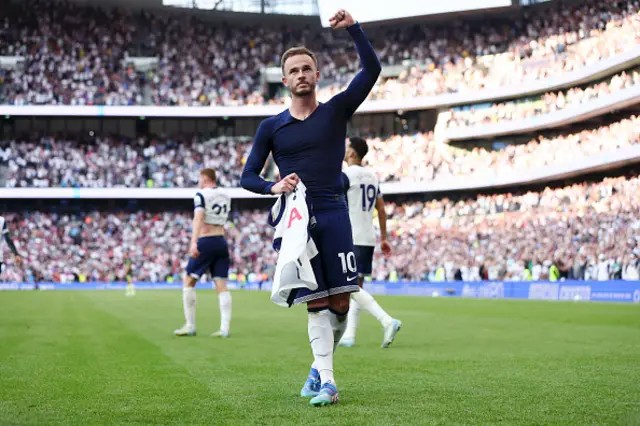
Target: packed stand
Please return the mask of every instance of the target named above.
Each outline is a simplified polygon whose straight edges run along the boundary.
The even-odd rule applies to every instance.
[[[120,139],[107,137],[86,141],[49,137],[0,141],[0,183],[7,187],[131,187],[180,188],[197,186],[200,168],[212,167],[217,170],[219,184],[224,187],[238,187],[241,173],[251,149],[251,140],[247,138],[222,138],[207,140],[192,138],[175,139],[159,138]],[[435,141],[431,132],[370,139],[370,151],[364,163],[374,167],[382,182],[421,182],[448,183],[470,176],[479,179],[506,177],[517,171],[535,171],[550,166],[574,163],[588,157],[592,158],[636,145],[640,142],[640,117],[633,116],[612,124],[565,135],[539,136],[525,144],[511,144],[496,151],[475,146],[469,149],[457,147]],[[278,171],[270,158],[264,171],[271,179]]]
[[[332,84],[320,90],[321,97],[326,98],[344,86],[359,66],[357,54],[345,34],[336,34],[326,29],[278,27],[246,27],[208,22],[184,11],[140,12],[92,8],[65,3],[28,0],[10,3],[0,11],[1,55],[20,56],[25,59],[25,69],[2,73],[2,102],[15,104],[178,105],[237,105],[266,103],[260,72],[266,66],[279,66],[280,55],[290,46],[304,44],[317,52],[324,80]],[[396,78],[381,80],[371,94],[371,99],[395,99],[518,85],[580,68],[637,46],[640,32],[639,2],[624,0],[591,0],[578,5],[562,5],[552,10],[528,11],[520,18],[508,21],[497,19],[440,26],[416,25],[410,28],[366,29],[383,64],[397,65],[407,61],[416,64]],[[145,71],[135,71],[130,57],[157,57],[158,64]],[[283,96],[268,100],[277,103],[286,102]]]
[[[515,120],[524,120],[538,115],[560,111],[566,108],[586,103],[631,87],[640,84],[640,73],[637,68],[629,72],[622,72],[603,82],[583,88],[573,88],[564,91],[547,93],[535,99],[529,99],[495,104],[479,108],[471,107],[451,109],[447,114],[446,128],[462,128],[476,125],[493,124],[500,122]]]
[[[515,194],[482,195],[469,199],[446,199],[387,203],[388,227],[394,252],[390,260],[376,254],[374,265],[374,279],[381,280],[475,281],[480,280],[588,279],[605,281],[611,279],[639,280],[640,176],[636,173],[629,177],[610,178],[597,183],[581,183],[562,188]],[[12,256],[7,256],[3,279],[10,281],[123,281],[126,259],[132,261],[134,281],[180,281],[186,265],[192,213],[183,211],[156,213],[142,211],[115,213],[92,211],[72,214],[36,212],[7,214],[8,227],[20,251],[27,254],[24,268],[15,267]],[[234,211],[226,227],[231,256],[231,276],[243,282],[263,281],[273,276],[277,256],[271,246],[272,230],[266,223],[267,207],[259,210]]]
[[[4,2],[6,6],[0,9],[0,55],[21,57],[25,59],[24,68],[11,71],[4,71],[0,77],[0,93],[2,102],[17,105],[47,104],[92,105],[131,105],[143,103],[143,92],[144,78],[125,62],[126,50],[132,39],[134,29],[131,24],[123,20],[124,15],[116,9],[104,10],[70,4],[40,1]]]
[[[376,279],[393,279],[443,281],[462,280],[466,281],[489,280],[587,279],[603,281],[614,279],[639,280],[640,250],[640,177],[636,174],[630,178],[624,177],[606,179],[599,183],[582,183],[562,188],[519,194],[482,195],[474,199],[456,201],[447,199],[387,206],[390,233],[395,254],[389,261],[377,256],[373,269]]]
[[[28,261],[23,268],[7,267],[3,275],[3,281],[53,281],[57,282],[90,281],[110,282],[125,280],[126,260],[132,261],[134,280],[139,281],[180,281],[187,261],[192,219],[192,213],[180,212],[155,213],[140,211],[125,213],[105,213],[91,211],[71,214],[38,212],[5,215],[11,234],[21,252],[27,253]],[[234,214],[227,226],[233,272],[240,271],[253,279],[263,279],[263,274],[271,272],[277,255],[267,245],[272,232],[266,224],[265,213],[256,211],[245,211],[240,214]],[[12,266],[13,256],[6,256],[7,263]]]
[[[493,150],[477,147],[465,149],[435,141],[431,133],[421,133],[410,135],[396,135],[389,138],[377,138],[370,140],[370,151],[364,162],[373,166],[383,182],[421,182],[450,183],[457,178],[471,176],[475,179],[513,176],[517,172],[539,170],[547,166],[567,164],[574,164],[582,159],[616,151],[640,143],[640,116],[632,116],[613,124],[570,134],[545,137],[541,135],[527,143],[521,144],[511,144],[499,150]]]
[[[197,138],[173,139],[140,138],[135,140],[106,137],[88,141],[69,140],[43,136],[32,141],[18,140],[0,142],[0,166],[4,165],[7,169],[6,187],[165,187],[197,187],[200,168],[211,167],[217,170],[218,183],[225,187],[239,187],[239,179],[251,146],[250,138],[223,138],[203,140]]]
[[[404,53],[402,59],[415,63],[396,78],[380,79],[370,95],[370,99],[383,100],[393,100],[458,92],[467,93],[485,89],[514,88],[532,82],[554,77],[560,74],[578,70],[620,53],[636,48],[640,42],[640,2],[624,0],[608,1],[587,1],[577,5],[561,5],[557,8],[526,12],[521,20],[504,24],[488,24],[476,31],[464,25],[438,31],[425,27],[411,33],[411,42],[404,45],[392,39],[389,43],[390,49]],[[321,91],[322,98],[327,98],[345,88],[346,81],[341,85],[333,85]]]

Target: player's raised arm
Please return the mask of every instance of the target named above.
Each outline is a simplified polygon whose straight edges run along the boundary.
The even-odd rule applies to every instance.
[[[338,102],[343,104],[347,116],[351,116],[359,106],[367,97],[375,84],[381,72],[381,64],[371,44],[365,35],[359,23],[355,22],[352,16],[346,10],[339,10],[330,20],[330,25],[334,29],[346,28],[353,39],[355,43],[361,63],[362,68],[350,83],[347,89],[336,97]]]

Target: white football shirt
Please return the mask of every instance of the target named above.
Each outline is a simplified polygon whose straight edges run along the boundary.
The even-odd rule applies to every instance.
[[[204,188],[197,192],[194,198],[194,211],[204,211],[204,223],[212,225],[224,225],[227,221],[231,206],[231,199],[224,191],[218,188]]]
[[[372,169],[356,165],[353,165],[346,168],[343,172],[345,179],[345,186],[353,237],[354,245],[363,246],[376,246],[376,235],[373,223],[373,212],[377,199],[382,196],[380,191],[378,178]]]

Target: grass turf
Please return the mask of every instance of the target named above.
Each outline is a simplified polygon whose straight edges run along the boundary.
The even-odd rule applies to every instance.
[[[321,409],[308,406],[308,401],[298,396],[311,362],[304,308],[282,309],[270,303],[265,292],[233,292],[232,339],[220,340],[207,336],[219,326],[217,297],[213,291],[198,292],[198,337],[175,338],[171,331],[183,324],[180,291],[140,291],[133,299],[115,291],[2,292],[0,296],[0,424],[343,424],[347,425],[480,424],[640,424],[640,305],[432,298],[379,297],[381,305],[405,323],[392,348],[381,350],[382,330],[366,312],[362,317],[356,347],[338,349],[335,374],[342,397],[339,405]]]

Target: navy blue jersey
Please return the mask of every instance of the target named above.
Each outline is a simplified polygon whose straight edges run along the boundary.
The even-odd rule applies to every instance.
[[[270,151],[283,177],[295,172],[307,188],[315,208],[326,209],[346,209],[341,169],[345,151],[345,143],[347,123],[360,104],[365,100],[380,74],[381,66],[373,48],[361,28],[357,23],[346,29],[354,40],[363,67],[352,81],[346,90],[338,94],[326,103],[320,103],[314,112],[303,121],[296,119],[286,110],[276,116],[265,119],[260,125],[255,136],[253,146],[241,178],[241,186],[250,191],[262,194],[269,194],[274,183],[263,180],[260,175]]]

